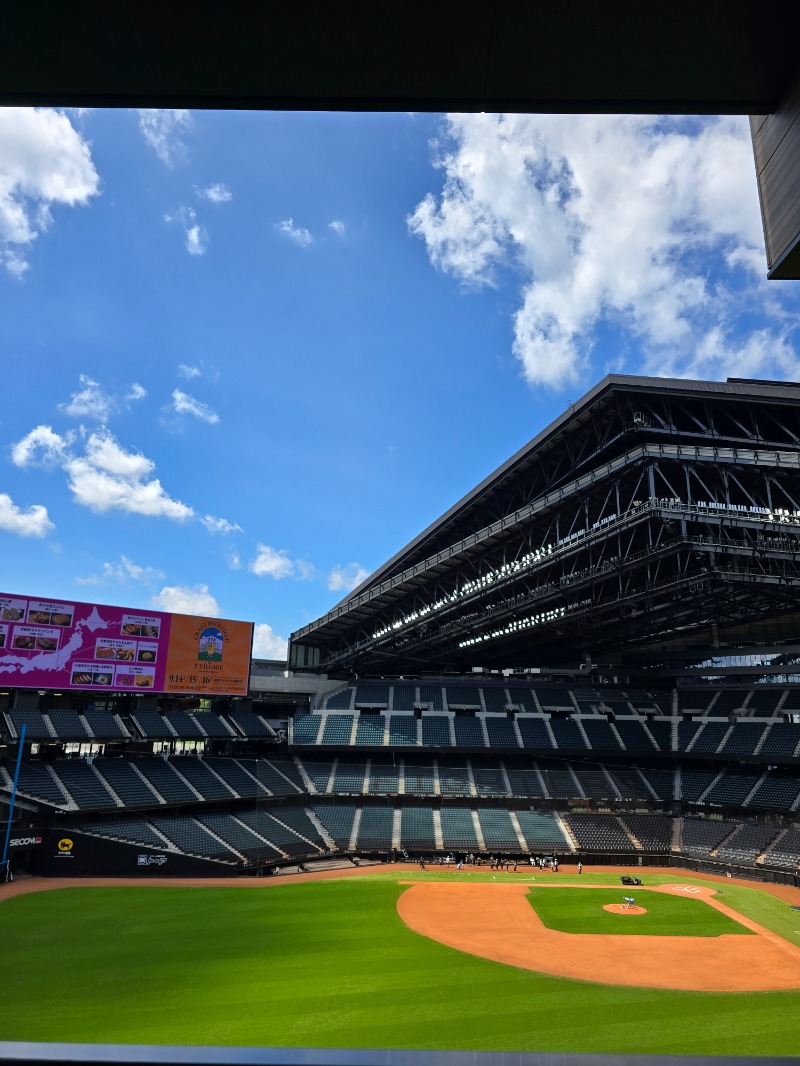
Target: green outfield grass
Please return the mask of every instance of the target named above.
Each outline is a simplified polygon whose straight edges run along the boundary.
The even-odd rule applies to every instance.
[[[601,934],[716,937],[725,934],[740,934],[753,935],[751,931],[699,899],[669,895],[638,889],[609,890],[573,888],[532,888],[528,897],[544,925],[551,929],[569,933]],[[620,915],[603,910],[604,905],[622,903],[622,892],[635,897],[637,905],[645,907],[648,913],[639,915]]]
[[[687,993],[593,985],[520,970],[464,954],[413,933],[400,921],[395,905],[404,889],[395,873],[377,876],[256,888],[76,888],[17,897],[0,903],[0,938],[3,980],[0,995],[0,1039],[93,1042],[651,1053],[797,1055],[800,992],[733,994]],[[725,901],[779,932],[797,919],[786,903],[751,888],[726,889]],[[690,881],[673,873],[647,875],[646,882]],[[609,875],[591,874],[582,883],[610,883]],[[419,880],[450,876],[420,873]]]

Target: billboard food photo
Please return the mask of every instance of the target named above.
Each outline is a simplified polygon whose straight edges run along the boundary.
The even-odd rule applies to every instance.
[[[247,695],[253,628],[251,623],[207,617],[148,612],[92,604],[52,602],[0,593],[0,682],[15,687],[199,694],[204,695]]]

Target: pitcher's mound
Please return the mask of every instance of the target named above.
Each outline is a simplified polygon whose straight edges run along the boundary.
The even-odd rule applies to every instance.
[[[647,909],[637,905],[630,907],[623,904],[609,904],[602,906],[605,911],[616,914],[631,915],[639,915],[647,913]]]

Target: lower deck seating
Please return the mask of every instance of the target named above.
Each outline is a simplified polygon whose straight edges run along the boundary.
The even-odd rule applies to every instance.
[[[509,812],[500,808],[476,808],[482,833],[487,850],[505,849],[515,852],[520,852],[520,842],[511,820]]]
[[[453,808],[443,807],[440,812],[443,848],[448,849],[455,848],[478,849],[478,842],[471,810],[464,808]]]
[[[358,849],[367,851],[374,850],[385,851],[392,847],[393,807],[375,806],[364,806],[362,813],[356,845]]]
[[[568,845],[555,817],[552,813],[527,810],[521,810],[516,812],[519,825],[531,853],[546,853],[551,851],[562,852],[566,850]]]
[[[405,806],[402,810],[400,839],[401,847],[405,848],[430,850],[436,847],[432,808],[427,807]]]
[[[345,850],[349,848],[357,807],[353,804],[315,804],[312,808],[317,818],[326,830],[338,849]]]
[[[570,814],[562,816],[576,840],[579,850],[624,852],[633,850],[633,843],[616,818],[609,816],[585,814]]]
[[[685,853],[698,856],[709,856],[737,827],[738,823],[720,820],[684,818],[682,827],[681,850]]]
[[[658,852],[668,852],[671,846],[672,834],[672,819],[666,816],[656,815],[623,814],[622,820],[632,834],[640,843],[645,851]]]

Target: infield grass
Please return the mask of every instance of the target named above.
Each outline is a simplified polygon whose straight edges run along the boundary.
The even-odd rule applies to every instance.
[[[750,930],[701,900],[636,889],[636,903],[647,910],[647,914],[618,914],[603,910],[605,904],[622,902],[622,896],[615,890],[604,891],[596,888],[539,888],[531,887],[528,898],[545,926],[565,933],[588,934],[682,936],[715,937],[725,934],[753,935]]]
[[[77,888],[20,896],[0,903],[0,944],[3,978],[0,999],[0,1039],[127,1043],[553,1051],[672,1054],[797,1055],[800,992],[745,994],[689,993],[595,985],[520,970],[459,952],[409,931],[397,915],[398,875],[386,875],[259,888]],[[725,889],[725,901],[770,927],[790,906],[753,888]],[[677,880],[674,872],[646,877],[649,883]],[[432,874],[414,880],[440,879]]]

